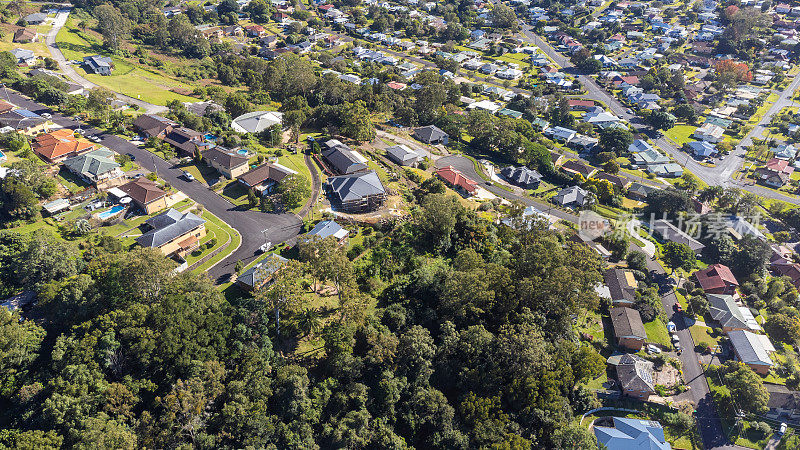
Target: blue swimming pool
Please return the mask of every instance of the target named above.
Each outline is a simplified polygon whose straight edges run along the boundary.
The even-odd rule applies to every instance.
[[[6,157],[4,153],[1,150],[0,153],[0,162],[3,162],[4,161]]]
[[[213,141],[217,139],[217,138],[215,135],[208,133],[204,135],[204,139],[208,141]]]
[[[98,214],[99,218],[104,220],[113,216],[117,214],[123,210],[125,206],[119,205],[115,205],[109,210]]]
[[[240,149],[236,151],[238,152],[237,153],[244,156],[248,155],[248,150],[244,149]]]

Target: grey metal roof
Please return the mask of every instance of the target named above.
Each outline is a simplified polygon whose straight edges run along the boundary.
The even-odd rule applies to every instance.
[[[509,166],[501,170],[501,174],[507,179],[512,182],[519,185],[525,185],[534,184],[540,182],[542,177],[537,171],[524,166],[517,167]]]
[[[413,150],[404,145],[397,145],[386,148],[386,150],[390,158],[396,162],[402,164],[415,161],[421,159],[421,155]]]
[[[326,160],[340,173],[345,174],[349,174],[368,169],[368,166],[359,159],[355,151],[354,151],[344,144],[340,144],[323,151],[322,153]]]
[[[428,143],[436,141],[448,136],[444,131],[433,125],[429,125],[424,127],[418,128],[414,131],[414,135],[419,139],[424,142]]]
[[[773,363],[766,348],[764,346],[760,336],[748,331],[742,330],[734,330],[727,333],[732,345],[741,361],[746,364],[755,364],[772,366]]]
[[[378,195],[386,192],[376,172],[374,171],[367,171],[369,172],[332,177],[328,179],[329,184],[332,190],[339,198],[343,202],[360,199],[372,195]]]
[[[709,313],[713,319],[717,321],[723,326],[734,328],[749,328],[745,319],[736,303],[731,295],[707,294],[707,298],[710,304]]]
[[[628,390],[641,391],[655,393],[655,385],[653,377],[654,364],[635,355],[627,354],[623,354],[616,365],[617,377],[624,390]]]
[[[96,178],[108,172],[112,171],[120,166],[114,159],[114,152],[106,148],[102,148],[82,155],[67,158],[63,163],[68,169],[74,173],[91,178]]]
[[[647,337],[641,317],[638,311],[634,309],[626,307],[615,307],[610,309],[610,313],[614,334],[616,338],[627,337],[633,337],[646,339]]]
[[[261,261],[238,276],[237,282],[242,283],[252,288],[259,286],[267,278],[273,274],[287,262],[287,259],[274,253],[269,255]]]
[[[320,221],[312,230],[310,230],[307,234],[308,237],[316,236],[322,239],[333,236],[342,231],[349,234],[347,231],[342,228],[339,224],[332,220]]]
[[[582,188],[578,186],[571,186],[563,189],[557,194],[553,197],[553,201],[562,205],[565,205],[573,203],[583,205],[588,192]]]
[[[653,230],[660,234],[664,240],[670,241],[686,245],[696,252],[701,250],[706,246],[684,232],[668,221],[663,219],[653,222]]]
[[[183,213],[173,208],[171,208],[165,212],[147,220],[146,223],[154,228],[136,239],[139,244],[145,247],[159,247],[183,235],[205,223],[204,220],[192,213]]]

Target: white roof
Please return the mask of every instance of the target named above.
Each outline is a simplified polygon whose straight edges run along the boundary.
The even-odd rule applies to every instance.
[[[244,114],[234,119],[231,124],[232,130],[242,133],[257,133],[282,122],[283,113],[274,111],[258,111]]]

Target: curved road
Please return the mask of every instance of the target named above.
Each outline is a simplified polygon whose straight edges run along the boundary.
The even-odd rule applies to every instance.
[[[90,81],[79,75],[69,63],[58,47],[56,41],[57,35],[64,25],[71,11],[71,8],[61,8],[56,15],[53,26],[46,38],[46,44],[51,55],[55,61],[57,61],[62,72],[71,80],[87,89],[91,89],[98,86]],[[168,110],[165,106],[156,105],[115,92],[116,96],[121,100],[138,106],[148,113],[160,113]]]

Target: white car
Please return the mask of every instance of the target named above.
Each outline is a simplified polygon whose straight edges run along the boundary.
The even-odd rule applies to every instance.
[[[182,174],[185,180],[191,182],[195,180],[195,179],[191,173],[184,171],[183,174]]]
[[[48,113],[43,113],[42,112],[41,117],[48,120],[52,118],[52,114]]]
[[[672,322],[671,321],[667,323],[667,329],[669,333],[675,333],[676,331],[676,325]]]
[[[787,430],[787,425],[784,421],[783,423],[781,423],[778,433],[781,435],[784,435]]]
[[[88,138],[91,141],[95,143],[99,143],[101,142],[101,138],[98,136],[92,136]]]
[[[659,354],[661,353],[661,349],[655,345],[651,344],[648,344],[647,348],[647,352],[650,354]]]
[[[677,334],[672,334],[671,338],[674,344],[675,343],[680,342],[680,340]]]

